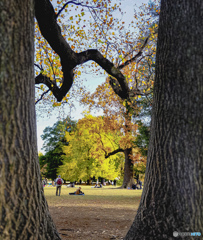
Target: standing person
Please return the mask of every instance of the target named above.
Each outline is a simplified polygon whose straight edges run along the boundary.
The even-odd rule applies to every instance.
[[[56,196],[60,196],[61,192],[61,187],[63,183],[63,180],[60,175],[59,175],[57,179],[56,180]]]

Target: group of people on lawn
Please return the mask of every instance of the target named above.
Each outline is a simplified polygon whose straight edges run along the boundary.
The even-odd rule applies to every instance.
[[[96,183],[94,188],[102,188],[102,184],[101,183],[99,184]]]
[[[55,182],[56,188],[56,196],[60,196],[61,192],[61,188],[64,181],[63,180],[60,175],[59,175]],[[132,189],[142,189],[142,182],[139,180],[137,180],[137,184],[133,184],[132,187]],[[80,187],[73,193],[68,193],[71,195],[83,195],[85,194],[81,191],[81,187]],[[95,186],[95,188],[101,188],[102,186],[102,184],[98,185],[97,183]]]

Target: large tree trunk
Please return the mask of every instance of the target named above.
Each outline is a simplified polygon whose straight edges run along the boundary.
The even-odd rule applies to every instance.
[[[203,0],[162,0],[159,28],[157,51],[156,73],[152,119],[151,134],[144,190],[136,217],[125,239],[138,239],[142,240],[149,239],[194,239],[190,236],[189,238],[180,235],[181,232],[199,232],[203,233],[203,221],[202,217],[203,209],[202,178],[203,174],[202,170],[203,152],[203,39],[203,13],[202,15],[203,4]],[[175,236],[179,233],[178,237]]]
[[[125,160],[124,169],[124,179],[123,181],[122,188],[132,187],[132,184],[134,184],[134,180],[133,169],[134,164],[131,159],[132,153],[132,147],[124,149]],[[132,119],[131,114],[130,112],[132,111],[131,107],[126,104],[125,124],[125,134],[127,135],[131,135],[132,133],[131,123]]]
[[[130,157],[132,153],[132,148],[128,148],[124,150],[125,157],[124,174],[124,179],[123,181],[122,188],[132,187],[132,185],[134,182],[133,169],[133,165],[132,161]]]
[[[37,149],[35,109],[34,104],[35,100],[34,95],[34,80],[33,67],[34,51],[33,47],[34,41],[34,10],[33,1],[27,0],[16,1],[6,0],[1,0],[0,5],[0,108],[0,239],[8,240],[19,239],[38,239],[47,240],[60,239],[49,213],[47,204],[43,193],[43,189],[40,177],[40,172],[37,153]]]

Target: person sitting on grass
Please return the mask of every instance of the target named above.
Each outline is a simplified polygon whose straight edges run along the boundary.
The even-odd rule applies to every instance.
[[[102,184],[100,182],[99,186],[97,183],[94,188],[102,188]]]
[[[76,191],[75,193],[76,195],[83,194],[85,194],[81,191],[81,187],[79,187]]]

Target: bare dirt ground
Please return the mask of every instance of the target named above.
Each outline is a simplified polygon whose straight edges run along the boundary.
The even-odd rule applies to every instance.
[[[62,240],[109,240],[111,239],[120,240],[124,238],[129,229],[132,224],[138,208],[142,191],[138,190],[134,190],[120,189],[115,187],[111,188],[106,187],[101,189],[96,189],[89,186],[82,186],[82,190],[85,192],[85,196],[79,196],[69,195],[69,193],[75,191],[76,189],[68,188],[64,186],[62,189],[61,197],[55,196],[55,188],[50,187],[46,187],[45,192],[46,197],[52,217]]]
[[[63,240],[75,240],[79,239],[88,240],[96,240],[119,239],[123,239],[132,223],[135,216],[135,212],[129,209],[117,209],[116,212],[114,208],[105,208],[103,209],[98,207],[94,208],[86,206],[87,207],[80,207],[50,207],[50,211],[54,221],[61,236]]]

